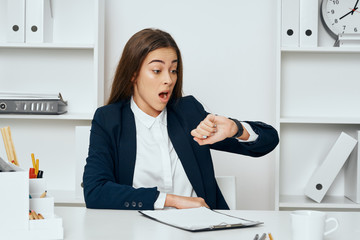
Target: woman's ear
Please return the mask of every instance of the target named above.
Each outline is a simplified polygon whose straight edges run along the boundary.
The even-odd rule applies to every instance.
[[[136,78],[137,74],[135,71],[131,79],[131,82],[134,83],[136,82]]]

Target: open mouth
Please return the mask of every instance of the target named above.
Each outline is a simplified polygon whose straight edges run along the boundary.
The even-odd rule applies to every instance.
[[[159,93],[160,100],[161,99],[165,101],[168,100],[169,96],[170,96],[169,92],[166,91],[164,92]]]

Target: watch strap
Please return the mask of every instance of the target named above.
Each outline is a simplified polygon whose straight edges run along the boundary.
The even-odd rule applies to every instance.
[[[238,128],[238,129],[237,133],[233,136],[233,138],[237,138],[241,136],[243,133],[243,129],[244,131],[242,124],[237,119],[229,118],[230,120],[234,121]]]

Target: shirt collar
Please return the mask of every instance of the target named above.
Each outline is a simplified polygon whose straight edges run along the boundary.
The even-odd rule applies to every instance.
[[[143,124],[148,128],[151,128],[153,124],[154,124],[156,120],[163,124],[163,125],[167,126],[167,110],[165,106],[164,110],[156,117],[153,117],[147,114],[140,109],[137,105],[133,99],[133,97],[132,95],[130,105],[131,109],[133,112],[135,117]]]

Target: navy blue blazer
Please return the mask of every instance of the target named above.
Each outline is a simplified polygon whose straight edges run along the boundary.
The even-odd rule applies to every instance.
[[[152,188],[142,188],[136,189],[132,187],[136,156],[136,129],[134,116],[130,108],[130,99],[98,108],[94,116],[91,129],[89,151],[83,177],[84,195],[87,208],[112,209],[132,209],[136,210],[153,209],[159,193],[156,187]],[[205,202],[213,209],[229,209],[215,180],[214,171],[210,150],[213,149],[257,157],[263,156],[273,150],[279,142],[277,131],[271,126],[261,122],[247,122],[259,136],[255,142],[240,142],[233,138],[229,138],[211,145],[200,146],[193,138],[190,133],[208,114],[200,103],[193,96],[187,96],[167,104],[167,112],[168,134],[190,182],[197,196],[204,198]]]

